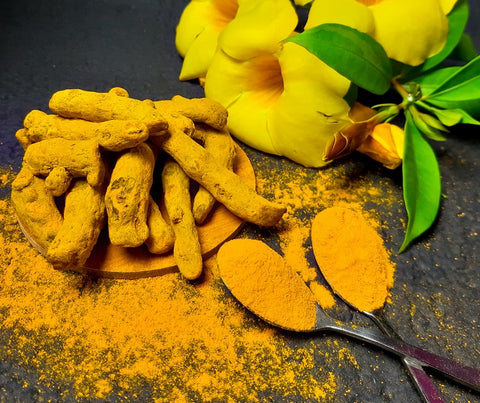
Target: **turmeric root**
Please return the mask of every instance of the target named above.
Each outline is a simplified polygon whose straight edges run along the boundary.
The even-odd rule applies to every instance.
[[[93,122],[101,122],[111,120],[140,120],[146,124],[151,134],[162,135],[169,126],[160,111],[156,110],[152,101],[142,101],[121,95],[117,95],[118,92],[101,93],[88,91],[77,89],[69,89],[55,92],[49,102],[50,109],[55,113],[63,117],[82,119]]]
[[[149,205],[147,223],[149,230],[149,236],[145,242],[150,252],[156,254],[162,254],[168,252],[173,248],[175,237],[173,230],[170,224],[165,220],[159,207],[150,195],[149,201]]]
[[[176,160],[188,176],[204,187],[221,203],[234,214],[247,221],[262,226],[271,226],[276,224],[281,218],[287,209],[283,206],[267,200],[258,194],[237,175],[233,172],[218,164],[215,157],[192,139],[174,127],[169,127],[169,136],[154,138],[153,141]]]
[[[68,171],[62,166],[59,166],[52,169],[52,171],[48,175],[45,180],[45,187],[51,192],[53,196],[59,196],[65,193],[68,189],[71,183],[72,177]]]
[[[204,125],[197,125],[196,128],[195,135],[201,137],[204,142],[204,148],[212,154],[220,165],[232,171],[236,153],[235,146],[226,127],[221,132]],[[200,225],[204,222],[212,209],[216,201],[209,191],[202,186],[200,186],[193,200],[193,212],[196,223]]]
[[[204,123],[218,130],[224,129],[227,123],[227,111],[220,103],[208,98],[197,98],[191,99],[185,98],[179,95],[175,95],[171,100],[163,100],[154,102],[157,109],[169,112],[176,112],[190,118],[193,122],[200,123]]]
[[[167,160],[162,171],[162,181],[166,208],[175,236],[173,255],[180,272],[189,280],[197,279],[201,275],[203,267],[203,263],[200,244],[197,230],[191,209],[191,202],[189,190],[189,178],[177,162],[172,160]]]
[[[105,198],[108,220],[109,237],[112,244],[127,247],[135,247],[143,244],[150,234],[147,224],[147,217],[149,202],[149,193],[153,180],[153,173],[155,162],[155,157],[153,151],[145,142],[136,147],[126,151],[118,158],[111,175],[111,179],[106,192]]]
[[[29,138],[27,129],[23,128],[20,129],[15,132],[15,136],[18,142],[19,142],[23,149],[24,151],[31,143],[31,142]]]
[[[104,179],[105,171],[105,166],[101,157],[98,144],[92,140],[81,140],[77,141],[58,138],[52,138],[35,143],[29,146],[26,150],[24,156],[24,163],[33,173],[47,176],[55,167],[62,167],[66,169],[72,177],[85,177],[91,186],[97,186],[101,185]]]
[[[28,231],[29,234],[41,248],[46,250],[57,234],[62,224],[63,218],[56,205],[52,193],[45,188],[45,179],[35,176],[27,167],[22,167],[12,184],[11,199],[18,217],[20,221]]]
[[[92,122],[80,119],[68,119],[55,115],[47,114],[38,110],[33,110],[27,114],[24,120],[24,125],[27,130],[23,133],[18,133],[17,138],[22,143],[35,143],[45,139],[59,137],[72,140],[84,140],[91,139],[95,140],[105,149],[111,151],[116,152],[133,147],[147,140],[149,136],[149,131],[146,124],[139,120],[110,120],[103,122]]]
[[[105,210],[104,195],[100,187],[92,187],[83,179],[77,179],[72,186],[65,198],[64,221],[51,245],[47,248],[46,258],[53,265],[55,269],[64,270],[70,270],[84,265],[97,241],[100,233],[105,223]]]

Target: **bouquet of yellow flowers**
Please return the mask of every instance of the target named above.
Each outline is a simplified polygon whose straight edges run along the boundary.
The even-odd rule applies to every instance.
[[[444,140],[449,127],[460,123],[480,125],[480,59],[465,29],[469,14],[468,0],[313,0],[192,0],[185,8],[177,27],[176,48],[184,59],[179,80],[198,79],[204,87],[205,95],[221,103],[229,112],[228,126],[233,135],[247,145],[267,153],[284,156],[307,167],[319,167],[357,150],[393,169],[402,166],[404,199],[409,219],[401,251],[433,224],[439,210],[441,193],[440,168],[428,140]],[[401,96],[401,103],[384,102],[370,107],[358,102],[358,88],[365,92],[386,97],[396,90]],[[391,124],[391,120],[404,113],[404,127]],[[445,64],[446,60],[457,62]]]

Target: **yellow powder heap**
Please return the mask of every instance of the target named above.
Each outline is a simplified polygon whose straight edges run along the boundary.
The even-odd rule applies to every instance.
[[[316,306],[314,297],[301,278],[292,268],[288,266],[280,255],[261,241],[250,239],[235,239],[224,244],[218,252],[217,259],[222,279],[235,297],[251,311],[273,324],[287,329],[299,331],[308,331],[314,329],[316,317]]]
[[[55,271],[29,244],[19,229],[11,202],[0,199],[0,247],[2,251],[0,268],[0,362],[10,362],[37,375],[25,380],[23,387],[34,389],[37,396],[47,395],[52,389],[68,400],[147,400],[159,402],[266,401],[278,398],[282,401],[328,401],[349,399],[349,386],[337,381],[337,367],[355,366],[355,358],[346,347],[329,337],[295,339],[254,318],[233,299],[229,297],[220,279],[214,259],[205,262],[203,282],[189,283],[179,274],[172,273],[159,277],[131,280],[92,279],[76,273]],[[362,207],[373,200],[385,206],[398,200],[390,193],[392,186],[387,180],[377,186],[355,174],[355,179],[350,179],[348,169],[341,166],[325,170],[310,170],[288,163],[287,167],[269,157],[252,160],[257,174],[258,193],[275,196],[287,206],[287,213],[279,226],[267,232],[256,232],[256,238],[277,238],[285,261],[295,269],[308,284],[321,305],[332,303],[332,296],[310,262],[311,246],[308,241],[311,222],[307,216],[334,205]],[[2,187],[9,186],[16,173],[7,170],[1,173]],[[369,210],[368,214],[376,217],[375,212]]]
[[[390,261],[389,255],[383,244],[383,240],[375,230],[359,212],[347,208],[333,207],[324,210],[317,215],[313,222],[311,235],[314,254],[322,273],[334,291],[350,304],[359,310],[370,312],[383,306],[387,299],[389,290],[393,285],[394,264]]]
[[[0,200],[0,247],[2,251],[0,268],[0,362],[11,362],[38,375],[24,379],[23,388],[34,388],[36,395],[47,395],[52,390],[58,391],[68,400],[87,400],[106,399],[119,401],[140,400],[162,402],[261,401],[264,396],[280,396],[286,401],[301,397],[318,401],[331,400],[337,390],[335,374],[329,369],[318,368],[316,360],[322,356],[336,366],[336,362],[319,351],[314,339],[301,343],[294,343],[270,326],[252,317],[234,300],[228,297],[219,277],[214,259],[205,262],[205,277],[202,282],[189,283],[177,272],[158,277],[135,280],[94,279],[75,273],[57,271],[32,248],[19,229],[10,200]],[[2,185],[10,183],[14,175],[6,175]]]

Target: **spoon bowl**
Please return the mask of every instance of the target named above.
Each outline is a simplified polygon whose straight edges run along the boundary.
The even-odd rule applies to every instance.
[[[217,255],[217,261],[221,278],[234,297],[251,312],[270,324],[294,332],[335,332],[381,348],[402,358],[409,357],[420,366],[432,368],[448,376],[453,380],[475,390],[480,391],[480,369],[469,367],[451,359],[445,358],[386,335],[372,330],[339,322],[327,315],[316,302],[310,290],[300,277],[284,260],[279,254],[263,242],[250,239],[235,239],[222,244]]]
[[[323,276],[333,292],[349,307],[363,314],[373,321],[382,332],[386,335],[400,339],[398,335],[384,318],[384,304],[388,294],[389,278],[393,281],[393,271],[386,253],[382,254],[382,240],[361,214],[353,210],[337,207],[332,207],[324,210],[317,214],[312,223],[311,237],[314,257]],[[431,378],[427,375],[420,364],[405,356],[402,360],[418,392],[426,403],[444,402]],[[372,239],[376,242],[359,243],[358,247],[365,253],[373,249],[372,254],[379,253],[379,259],[358,259],[354,262],[341,265],[342,270],[338,270],[337,266],[339,254],[345,257],[357,257],[352,253],[350,242],[338,242],[335,248],[328,247],[333,229],[343,239],[351,239],[352,230],[351,226],[361,230],[364,235],[368,234],[367,239]],[[355,284],[354,290],[344,285]],[[371,281],[377,277],[383,281]]]

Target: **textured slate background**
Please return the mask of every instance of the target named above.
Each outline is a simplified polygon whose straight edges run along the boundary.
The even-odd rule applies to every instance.
[[[187,1],[163,0],[159,1],[137,0],[46,1],[6,0],[0,7],[0,167],[20,168],[23,151],[14,138],[14,133],[22,124],[24,116],[32,109],[46,109],[50,95],[58,89],[75,88],[103,91],[113,86],[121,86],[128,89],[132,97],[157,99],[168,98],[177,93],[189,97],[201,97],[204,93],[197,84],[179,82],[177,78],[181,63],[173,43],[175,25]],[[435,230],[397,259],[397,286],[400,291],[405,283],[409,292],[397,292],[394,303],[388,307],[387,315],[391,323],[407,341],[443,355],[448,355],[473,366],[480,364],[480,269],[479,265],[480,201],[479,173],[480,143],[477,127],[458,127],[453,132],[447,143],[435,145],[442,171],[445,198]],[[389,355],[337,337],[340,345],[348,345],[362,366],[380,365],[379,371],[355,371],[346,367],[336,369],[343,384],[339,387],[338,402],[346,401],[342,391],[351,389],[349,401],[418,401],[417,396],[398,361]],[[1,386],[11,398],[21,392],[24,401],[29,399],[22,387],[22,376],[34,385],[37,375],[17,367],[12,363],[0,363]],[[388,175],[399,183],[398,174],[380,170],[377,166],[359,155],[345,161],[352,176],[361,174],[374,179],[380,175]],[[480,395],[471,393],[441,378],[435,378],[444,385],[445,401],[480,401]],[[389,230],[383,234],[392,250],[401,243],[403,229],[399,226],[398,216],[384,217]],[[471,19],[468,28],[480,50],[480,5],[477,0],[471,0]],[[272,157],[272,169],[289,169],[290,162]],[[418,308],[413,318],[401,307],[414,303]],[[245,147],[254,164],[261,159],[261,155]],[[438,312],[442,313],[441,320],[449,330],[438,333]],[[58,399],[58,391],[44,398]],[[10,372],[14,367],[17,375],[11,378]],[[292,343],[301,343],[301,339],[292,339]],[[395,191],[401,196],[400,186]],[[426,336],[418,339],[418,333]]]

